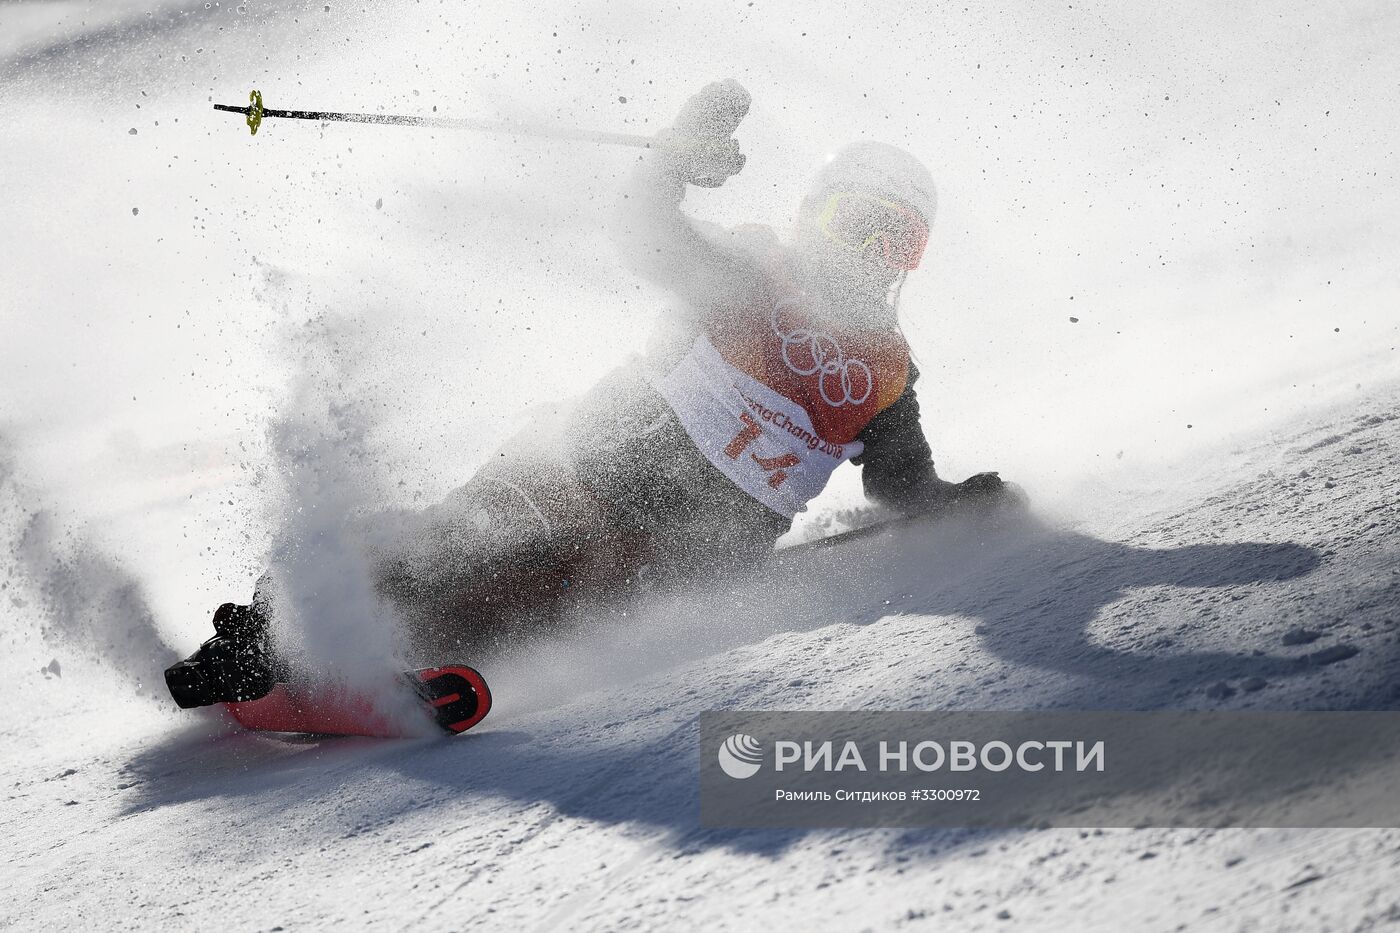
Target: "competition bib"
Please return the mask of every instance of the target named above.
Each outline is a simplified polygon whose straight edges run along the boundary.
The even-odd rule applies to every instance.
[[[832,470],[863,449],[859,441],[839,445],[819,438],[807,413],[794,402],[782,396],[724,360],[707,337],[701,336],[674,369],[654,383],[702,454],[741,489],[776,512],[791,518],[824,488]]]
[[[767,315],[724,321],[699,337],[675,367],[652,382],[703,455],[742,490],[776,512],[791,518],[824,488],[835,468],[864,448],[855,436],[878,413],[902,395],[908,376],[908,346],[895,330],[836,335],[811,324],[795,299],[777,301]]]

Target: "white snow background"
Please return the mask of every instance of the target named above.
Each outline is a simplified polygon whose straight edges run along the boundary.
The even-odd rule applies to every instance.
[[[1396,526],[1400,192],[1400,10],[1388,3],[1298,4],[819,5],[763,0],[697,4],[135,3],[0,3],[0,783],[0,927],[318,929],[339,922],[407,929],[664,927],[1361,929],[1400,919],[1400,834],[1387,831],[710,832],[697,828],[695,720],[705,708],[1383,708],[1393,706],[1400,599]],[[290,740],[245,734],[169,706],[157,670],[203,638],[217,603],[245,599],[269,558],[329,540],[357,507],[426,505],[459,483],[529,412],[579,392],[636,348],[668,297],[622,272],[603,227],[635,150],[435,130],[266,121],[256,137],[212,102],[243,104],[255,86],[270,107],[492,117],[652,133],[705,81],[732,75],[755,102],[739,132],[749,163],[724,189],[690,193],[686,208],[713,221],[788,223],[807,178],[830,149],[863,137],[915,150],[939,179],[940,207],[925,264],[904,289],[903,316],[921,368],[925,425],[945,476],[996,468],[1027,487],[1048,524],[1027,539],[980,542],[930,532],[789,571],[762,594],[690,595],[487,667],[499,704],[477,732],[453,741]],[[323,563],[302,568],[301,632],[321,653],[373,667],[393,654],[392,636],[345,552],[322,547]],[[854,470],[813,505],[808,533],[860,502]],[[1329,665],[1302,660],[1335,645],[1357,653]]]

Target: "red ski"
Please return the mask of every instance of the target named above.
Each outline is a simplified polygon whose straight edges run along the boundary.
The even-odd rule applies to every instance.
[[[277,683],[268,694],[256,700],[223,704],[244,728],[261,731],[380,737],[417,737],[423,734],[403,711],[386,710],[374,695],[337,686],[313,683]],[[400,680],[438,728],[449,734],[459,734],[478,724],[491,709],[491,693],[482,675],[469,666],[451,665],[402,673]]]

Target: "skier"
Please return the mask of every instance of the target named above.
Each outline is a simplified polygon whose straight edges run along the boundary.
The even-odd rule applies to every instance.
[[[737,81],[712,82],[692,98],[633,172],[616,226],[619,247],[630,269],[675,293],[680,305],[662,319],[646,350],[591,390],[561,423],[534,427],[505,445],[469,482],[436,507],[396,519],[397,530],[373,551],[377,590],[405,623],[413,648],[436,661],[501,645],[554,618],[571,602],[604,603],[626,597],[640,580],[718,578],[761,559],[844,461],[861,465],[864,491],[872,501],[907,515],[996,505],[1016,496],[994,473],[980,473],[958,484],[939,478],[919,420],[915,369],[897,318],[899,288],[920,262],[937,204],[931,175],[911,154],[868,141],[841,150],[822,168],[802,203],[788,243],[766,227],[750,225],[727,230],[693,220],[680,209],[687,185],[718,187],[745,165],[734,135],[751,98]],[[249,606],[225,604],[214,614],[215,637],[166,673],[171,692],[182,707],[258,698],[282,676],[270,632],[276,575],[268,575]]]

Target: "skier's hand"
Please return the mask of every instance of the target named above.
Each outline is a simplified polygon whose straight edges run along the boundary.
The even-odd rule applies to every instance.
[[[687,100],[673,124],[671,129],[685,136],[721,140],[731,137],[746,114],[751,104],[751,98],[747,90],[734,79],[724,79],[707,85]]]
[[[956,497],[960,499],[979,500],[998,499],[1005,488],[1005,483],[1000,479],[998,471],[990,471],[976,474],[956,485]]]
[[[733,78],[707,85],[687,101],[671,127],[658,135],[659,147],[671,170],[684,182],[705,187],[718,187],[743,168],[745,159],[733,134],[748,111],[751,101],[749,93]]]
[[[954,483],[938,480],[937,495],[931,504],[933,511],[941,512],[947,510],[985,513],[1023,508],[1026,504],[1026,496],[1019,486],[1003,481],[996,471],[975,474],[959,483]]]

